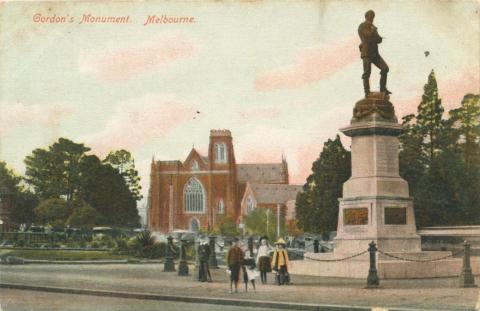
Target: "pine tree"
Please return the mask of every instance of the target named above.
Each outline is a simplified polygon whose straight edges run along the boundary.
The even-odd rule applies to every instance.
[[[416,116],[416,120],[420,134],[425,135],[425,151],[431,163],[433,159],[436,151],[439,147],[439,141],[442,129],[442,117],[444,110],[438,95],[438,89],[434,71],[432,70],[428,78],[428,82],[424,87],[424,92],[421,103],[418,107],[418,115]]]
[[[459,224],[480,224],[480,218],[480,183],[480,94],[466,94],[463,99],[460,107],[449,112],[450,117],[449,122],[454,130],[454,137],[457,143],[458,152],[462,156],[459,162],[463,164],[460,173],[459,205],[460,215]]]

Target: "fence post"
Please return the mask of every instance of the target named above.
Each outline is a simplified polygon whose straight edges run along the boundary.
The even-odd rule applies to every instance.
[[[459,279],[460,287],[464,288],[473,287],[477,287],[475,284],[475,280],[472,271],[470,263],[470,244],[466,241],[465,240],[463,244],[464,248],[464,252],[463,261],[462,271]]]
[[[180,249],[180,254],[178,270],[178,275],[181,276],[188,276],[189,272],[188,264],[187,263],[185,253],[185,246],[186,240],[181,239],[180,242],[180,246],[179,251]]]
[[[175,271],[174,263],[173,258],[172,250],[173,246],[173,238],[172,236],[168,236],[167,238],[166,253],[164,265],[164,272],[171,272]]]
[[[377,250],[376,245],[374,241],[373,241],[369,244],[369,248],[368,251],[370,254],[370,264],[369,271],[367,279],[367,284],[366,288],[378,288],[379,286],[379,279],[377,274],[376,263],[376,252]]]

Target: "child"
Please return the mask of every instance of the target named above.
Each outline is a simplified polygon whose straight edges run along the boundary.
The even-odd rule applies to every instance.
[[[285,248],[285,242],[281,237],[276,243],[276,249],[273,256],[272,261],[272,268],[277,274],[277,284],[280,285],[288,284],[289,282],[288,266],[289,264],[288,252]]]
[[[255,282],[255,278],[258,277],[259,273],[256,269],[255,258],[254,259],[253,249],[248,249],[245,251],[245,255],[242,267],[245,287],[245,291],[248,291],[248,282],[250,281],[252,284],[253,289],[256,290]]]
[[[234,292],[233,291],[232,285],[236,286],[235,287],[235,292],[238,293],[238,287],[240,268],[244,258],[244,254],[242,250],[239,246],[239,239],[234,237],[234,242],[228,253],[228,262],[230,273],[230,293]]]

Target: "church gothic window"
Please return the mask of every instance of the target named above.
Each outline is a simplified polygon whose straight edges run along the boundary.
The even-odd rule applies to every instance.
[[[254,204],[253,200],[251,196],[250,195],[247,199],[247,214],[254,210]]]
[[[222,143],[218,144],[215,144],[215,161],[221,163],[226,163],[227,161],[227,151],[226,144]]]
[[[224,214],[225,212],[225,207],[223,199],[220,199],[218,202],[218,214]]]
[[[203,213],[205,204],[205,192],[203,186],[197,179],[193,178],[188,181],[188,182],[184,190],[184,197],[185,211],[188,213]]]

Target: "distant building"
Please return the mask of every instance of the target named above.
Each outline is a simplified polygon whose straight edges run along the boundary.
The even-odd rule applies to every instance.
[[[295,202],[297,193],[302,190],[302,186],[298,185],[280,184],[254,183],[247,182],[245,191],[241,203],[242,216],[247,214],[256,208],[271,208],[274,212],[279,204],[283,210],[285,207],[286,213],[286,218],[292,216],[292,211],[287,208],[292,205],[291,201]],[[296,205],[293,202],[293,207]]]
[[[193,147],[185,161],[151,161],[150,185],[147,212],[147,226],[151,231],[168,232],[178,229],[196,231],[200,229],[211,229],[221,217],[227,216],[233,219],[238,223],[243,215],[247,214],[254,209],[275,206],[279,204],[285,205],[287,201],[294,199],[301,186],[289,185],[288,166],[286,161],[283,157],[281,163],[263,164],[236,164],[231,134],[230,130],[211,130],[208,152],[208,156],[203,156]]]

